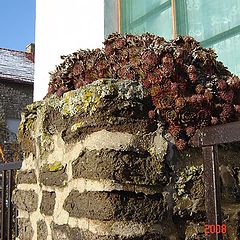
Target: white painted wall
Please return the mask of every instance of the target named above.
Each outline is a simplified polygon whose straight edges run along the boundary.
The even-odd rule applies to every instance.
[[[68,54],[80,49],[102,47],[102,43],[104,39],[104,0],[36,0],[36,34],[35,71],[34,94],[34,101],[43,99],[42,98],[46,95],[49,81],[49,72],[55,69],[55,65],[59,64],[61,60],[59,56]]]

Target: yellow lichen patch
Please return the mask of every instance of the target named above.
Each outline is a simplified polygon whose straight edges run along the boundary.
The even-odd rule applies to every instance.
[[[97,91],[93,86],[89,86],[78,90],[71,91],[64,94],[61,103],[61,111],[63,115],[67,115],[72,116],[76,114],[77,112],[82,111],[86,113],[88,112],[90,114],[96,110],[96,106],[100,103],[100,96]]]
[[[92,100],[89,104],[89,111],[90,115],[95,111],[96,111],[98,104],[99,106],[100,100],[100,96],[96,95],[95,94]]]
[[[29,130],[33,125],[35,119],[31,118],[29,118],[25,123],[25,129]]]
[[[92,89],[90,89],[86,91],[83,96],[84,111],[85,112],[87,112],[89,107],[91,104],[91,102],[93,94],[91,90]]]
[[[61,170],[63,167],[62,163],[58,161],[53,162],[55,163],[50,164],[49,163],[47,167],[50,172],[53,172]]]
[[[102,79],[90,84],[82,87],[76,90],[74,90],[64,93],[62,98],[59,98],[52,96],[48,99],[48,104],[56,109],[57,108],[63,115],[68,116],[73,116],[77,113],[82,112],[87,113],[91,115],[95,112],[100,104],[102,99],[107,98],[105,97],[110,96],[123,99],[138,98],[142,99],[144,95],[144,91],[143,90],[142,85],[136,82],[122,81],[120,82],[116,80],[112,79]]]
[[[149,152],[151,156],[155,156],[155,147],[151,147],[148,149],[148,153]]]
[[[76,123],[71,126],[71,132],[73,132],[77,130],[79,128],[83,126],[85,122],[83,121]]]
[[[24,127],[24,123],[25,122],[21,121],[18,128],[18,139],[21,139],[23,135]]]
[[[31,114],[26,117],[26,115],[24,112],[22,115],[22,119],[20,124],[18,130],[17,138],[20,145],[22,149],[26,156],[33,152],[34,156],[36,152],[36,149],[35,142],[33,138],[35,119],[36,121],[36,115]]]
[[[63,96],[63,100],[64,102],[68,102],[70,99],[74,97],[74,95],[73,91],[68,91],[70,92],[66,92]]]
[[[90,87],[86,89],[83,95],[83,100],[84,112],[89,112],[90,115],[95,111],[100,102],[100,96],[96,88]]]

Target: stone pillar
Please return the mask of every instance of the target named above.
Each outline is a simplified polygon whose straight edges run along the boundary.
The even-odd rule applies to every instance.
[[[175,228],[170,216],[163,192],[164,188],[169,181],[169,177],[166,173],[165,157],[167,152],[168,143],[162,136],[161,126],[157,126],[157,122],[148,118],[148,111],[153,107],[142,85],[138,82],[109,80],[99,80],[80,89],[65,93],[61,98],[54,96],[28,106],[27,110],[23,114],[19,132],[19,137],[25,156],[22,167],[17,176],[17,188],[14,194],[14,198],[20,211],[20,230],[19,239],[30,240],[34,239],[43,240],[49,240],[104,239],[177,239]]]
[[[148,111],[154,108],[142,85],[137,82],[124,80],[120,81],[102,79],[76,90],[67,92],[62,97],[52,96],[42,101],[29,105],[23,114],[18,136],[24,153],[24,159],[22,167],[17,176],[17,187],[14,193],[14,198],[19,210],[19,239],[24,240],[130,240],[172,240],[181,239],[192,240],[206,238],[204,227],[207,221],[205,216],[202,158],[201,149],[188,149],[182,152],[177,152],[169,137],[163,130],[164,125],[160,121],[152,120],[148,117]],[[239,144],[220,147],[220,171],[222,186],[223,214],[223,223],[227,228],[224,237],[235,240],[239,233],[240,200],[239,181],[240,177],[239,161],[240,151]]]

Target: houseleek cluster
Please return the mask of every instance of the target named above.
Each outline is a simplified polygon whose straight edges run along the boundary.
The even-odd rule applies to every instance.
[[[197,129],[206,126],[215,125],[238,120],[240,109],[240,81],[238,77],[231,74],[228,70],[221,62],[216,60],[217,56],[213,49],[204,49],[196,40],[189,36],[179,37],[171,41],[167,41],[161,37],[147,33],[139,36],[135,35],[124,35],[115,33],[110,35],[104,42],[104,47],[101,49],[87,50],[80,50],[71,54],[66,56],[62,56],[63,61],[51,75],[48,91],[48,95],[54,94],[61,96],[68,91],[76,89],[102,78],[107,78],[123,80],[133,80],[140,81],[148,91],[155,109],[149,110],[149,118],[155,120],[160,118],[165,124],[166,128],[173,138],[175,142],[176,146],[179,150],[185,149]]]

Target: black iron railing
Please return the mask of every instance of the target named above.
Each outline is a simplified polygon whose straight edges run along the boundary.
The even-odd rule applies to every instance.
[[[12,162],[8,163],[0,164],[1,189],[1,193],[0,197],[1,203],[1,240],[10,240],[14,239],[17,235],[17,214],[16,209],[13,204],[12,201],[12,195],[13,189],[15,185],[15,176],[16,170],[20,169],[22,165],[22,162]]]
[[[193,145],[198,147],[202,147],[203,151],[204,163],[203,162],[204,172],[205,200],[206,212],[207,217],[208,225],[212,225],[216,226],[222,225],[221,206],[220,183],[219,169],[218,150],[218,144],[228,143],[240,141],[240,120],[239,122],[235,122],[216,126],[208,127],[198,130],[192,140]],[[208,237],[212,240],[222,240],[223,238],[222,233],[214,232],[216,233],[210,233]]]

